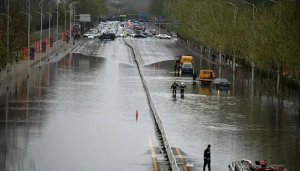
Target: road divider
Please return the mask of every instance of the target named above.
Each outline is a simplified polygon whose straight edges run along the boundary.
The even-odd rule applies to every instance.
[[[147,84],[145,79],[143,71],[141,67],[140,58],[139,58],[133,43],[128,40],[125,40],[126,45],[130,47],[133,53],[133,57],[138,69],[139,73],[140,76],[146,93],[150,108],[154,116],[156,124],[159,129],[159,132],[161,135],[163,143],[163,149],[165,149],[167,153],[168,159],[170,163],[170,165],[173,171],[180,171],[180,169],[178,167],[175,156],[169,143],[168,137],[163,125],[163,122],[156,109],[156,107],[153,101]]]

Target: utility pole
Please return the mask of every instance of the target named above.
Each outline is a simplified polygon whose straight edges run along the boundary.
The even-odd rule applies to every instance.
[[[69,20],[70,23],[69,32],[70,41],[69,39],[71,45],[72,33],[72,7],[73,3],[70,3],[69,6],[70,17],[69,18],[70,22]]]
[[[238,7],[234,4],[229,2],[227,2],[226,1],[224,2],[230,5],[234,6],[234,16],[233,19],[234,17],[233,26],[234,28],[236,24],[236,20],[237,16],[236,17],[237,13],[237,11]],[[232,63],[234,64],[232,64],[233,70],[234,73],[236,71],[235,56],[235,50],[233,53],[233,59]]]
[[[75,7],[75,4],[79,3],[77,2],[73,2],[69,4],[69,8],[70,12],[69,10],[70,14],[70,44],[72,39],[72,33],[71,35],[72,31],[72,15],[76,16],[75,15],[75,13],[74,15],[72,10],[73,8],[73,4]]]
[[[43,24],[42,19],[43,21],[43,1],[45,0],[41,0],[39,4],[41,10],[40,15],[41,13],[41,23],[40,38],[40,63],[39,67],[41,70],[41,63],[42,49],[42,38]]]
[[[6,13],[7,19],[7,58],[9,61],[9,55],[10,57],[9,50],[9,30],[10,32],[9,28],[10,30],[9,26],[10,20],[9,21],[10,17],[9,15],[10,13],[10,9],[9,11],[10,7],[10,0],[5,0],[5,6],[7,9],[7,15]],[[9,70],[8,68],[8,72],[9,74]]]
[[[30,0],[27,0],[26,3],[27,9],[28,7],[28,35],[27,50],[27,54],[28,68],[28,72],[27,77],[29,80],[30,69],[29,64],[30,66],[30,24],[31,24],[30,22],[31,18],[31,14],[29,13],[31,13],[30,9],[31,11],[30,4]]]
[[[52,16],[51,11],[51,3],[55,1],[53,0],[49,2],[48,3],[49,12],[47,12],[49,16],[48,21],[48,25],[49,23],[48,28],[48,38],[49,50],[47,52],[48,60],[49,62],[50,54],[50,48],[51,46],[50,45],[51,41],[50,43],[51,37],[51,20]]]
[[[57,23],[56,28],[56,43],[57,41],[56,48],[56,55],[58,52],[57,53],[58,39],[58,20],[59,14],[58,10],[59,6],[58,5],[58,0],[56,3],[56,8],[57,6],[56,13],[57,14],[56,18],[57,16],[56,21],[56,25]]]
[[[253,17],[252,15],[253,19],[253,21],[254,23],[255,11],[257,11],[257,7],[255,6],[256,5],[245,1],[240,1],[246,4],[250,5],[254,8],[252,9],[253,11]],[[255,65],[253,61],[251,62],[252,72],[251,81],[254,82],[254,71]]]
[[[64,34],[66,35],[67,28],[66,27],[66,15],[67,17],[66,4],[67,2],[65,0],[64,4],[65,14],[63,15],[65,15],[64,19],[64,23],[65,33]],[[66,37],[65,38],[66,40]]]
[[[24,12],[20,12],[20,13],[25,14],[28,16],[28,31],[27,35],[28,33],[27,38],[27,54],[28,70],[27,77],[29,80],[30,70],[30,66],[29,68],[30,64],[30,22],[32,18],[31,13],[30,15],[31,11],[30,0],[27,0],[26,2],[26,6],[28,9],[28,13]]]

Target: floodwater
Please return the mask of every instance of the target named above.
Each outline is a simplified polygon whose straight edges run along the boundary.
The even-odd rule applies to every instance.
[[[193,83],[191,75],[179,75],[174,73],[174,57],[192,53],[183,47],[175,40],[165,40],[149,39],[147,40],[140,40],[135,45],[138,50],[142,63],[145,64],[144,71],[151,94],[158,111],[161,116],[172,145],[177,146],[183,151],[186,163],[193,163],[196,167],[189,170],[200,170],[203,166],[203,152],[209,143],[212,147],[212,170],[228,170],[228,166],[231,162],[243,159],[249,159],[253,161],[265,159],[270,164],[283,164],[291,170],[299,170],[300,166],[300,127],[299,104],[296,90],[285,89],[289,92],[289,97],[284,97],[284,101],[278,101],[277,97],[268,93],[267,88],[274,88],[275,82],[260,84],[257,80],[253,84],[249,78],[251,74],[247,73],[243,68],[238,67],[235,76],[229,67],[221,67],[212,64],[205,60],[196,57],[194,64],[194,68],[197,72],[201,69],[211,69],[215,71],[217,77],[226,77],[231,83],[230,89],[224,90],[218,90],[214,89],[209,86],[202,86],[198,83]],[[178,93],[176,98],[172,97],[170,86],[175,81],[179,83],[183,82],[188,87],[183,99]],[[148,59],[158,59],[161,58],[169,60],[155,63],[151,63]],[[270,87],[270,83],[274,85]]]
[[[30,79],[26,78],[26,71],[11,81],[6,90],[6,83],[0,83],[0,170],[9,171],[22,170],[26,171],[37,170],[79,170],[153,170],[151,148],[160,147],[156,134],[153,118],[150,112],[145,93],[136,67],[133,58],[123,40],[101,42],[90,40],[71,54],[61,58],[55,58],[48,63],[44,63],[41,70],[32,66]],[[258,160],[265,159],[270,163],[286,165],[291,170],[300,170],[300,122],[298,101],[293,90],[289,91],[290,96],[281,102],[274,96],[266,92],[268,85],[263,88],[258,83],[252,84],[242,68],[238,68],[234,78],[230,69],[212,65],[203,60],[195,59],[195,69],[208,68],[215,70],[217,76],[225,77],[230,81],[232,86],[229,90],[220,91],[198,84],[194,84],[190,75],[174,75],[174,57],[184,54],[190,54],[189,50],[182,47],[174,40],[147,39],[133,39],[141,60],[148,85],[155,104],[160,115],[172,146],[180,148],[186,163],[191,163],[196,166],[188,170],[201,170],[203,163],[203,151],[208,144],[212,144],[212,167],[214,171],[228,170],[228,166],[231,162],[242,159]],[[184,82],[187,88],[184,98],[179,97],[172,98],[170,86],[175,81]],[[136,110],[139,114],[137,119]]]
[[[45,63],[40,71],[38,67],[32,67],[30,79],[26,79],[27,71],[12,80],[9,85],[10,89],[6,90],[6,83],[1,83],[0,124],[0,170],[7,171],[30,171],[37,170],[48,171],[71,170],[75,171],[92,170],[153,170],[151,148],[159,147],[153,118],[148,105],[146,97],[136,66],[132,64],[127,46],[122,42],[101,42],[88,40],[82,47],[76,50],[76,54],[70,54],[62,58],[55,58],[48,63]],[[81,55],[77,53],[91,54],[92,56]]]

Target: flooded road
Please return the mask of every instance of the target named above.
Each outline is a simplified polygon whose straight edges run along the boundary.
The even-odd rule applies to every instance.
[[[291,170],[299,170],[300,166],[300,122],[298,101],[296,96],[291,96],[282,102],[278,102],[276,96],[268,96],[266,92],[259,93],[261,88],[250,82],[248,77],[246,77],[242,68],[238,68],[235,77],[235,81],[233,81],[233,75],[230,68],[220,67],[210,64],[204,60],[195,59],[194,67],[198,72],[200,68],[209,69],[213,69],[216,73],[217,77],[225,77],[231,82],[232,86],[228,91],[220,91],[207,87],[203,87],[198,83],[194,84],[191,75],[176,75],[174,72],[174,57],[186,54],[191,54],[191,52],[179,45],[175,40],[143,39],[135,40],[135,46],[142,61],[145,66],[144,71],[151,94],[158,111],[161,116],[170,139],[170,144],[180,147],[184,155],[186,163],[193,163],[196,167],[189,170],[200,170],[203,166],[203,152],[209,143],[212,147],[212,170],[228,170],[228,166],[231,162],[243,159],[257,160],[266,159],[269,164],[284,164]],[[172,97],[170,86],[175,81],[179,82],[184,82],[187,88],[184,98],[180,98],[178,93],[176,98]],[[169,60],[164,62],[150,63],[154,59],[164,59],[157,61]],[[292,89],[290,94],[297,94]]]
[[[88,40],[70,54],[62,58],[54,58],[49,62],[45,62],[41,70],[34,65],[31,69],[31,76],[28,80],[25,72],[10,82],[8,90],[5,83],[0,83],[0,170],[9,171],[20,170],[24,171],[39,170],[47,171],[58,170],[72,170],[76,171],[89,170],[155,170],[153,156],[155,156],[160,170],[168,170],[165,158],[160,152],[161,144],[158,139],[155,125],[137,69],[129,49],[121,38],[114,41],[106,41]],[[252,86],[242,69],[238,67],[234,83],[231,69],[218,67],[196,57],[194,66],[196,70],[204,67],[215,70],[216,74],[226,77],[233,84],[229,91],[219,91],[193,83],[190,75],[175,75],[174,70],[174,57],[191,53],[173,40],[160,40],[153,38],[129,40],[134,42],[143,65],[147,82],[158,111],[162,119],[171,144],[180,149],[185,162],[195,164],[190,170],[201,170],[203,163],[203,152],[208,143],[212,145],[212,170],[216,171],[227,170],[228,165],[232,162],[243,158],[254,160],[266,159],[270,163],[283,164],[292,170],[299,170],[300,148],[300,127],[299,108],[297,98],[293,96],[279,103],[276,97],[259,92],[260,87]],[[175,81],[184,82],[187,88],[184,98],[172,98],[170,86]]]
[[[154,166],[152,161],[153,151],[158,151],[160,146],[157,139],[154,122],[147,102],[146,95],[136,68],[132,63],[128,48],[123,42],[115,41],[100,42],[96,40],[89,40],[73,54],[68,55],[60,59],[56,58],[44,64],[41,70],[37,67],[32,67],[30,80],[26,78],[26,72],[10,82],[8,91],[5,83],[1,83],[0,124],[0,171],[31,171],[35,170],[50,171],[70,170],[74,171],[93,170],[153,170]],[[157,160],[161,156],[157,154]]]

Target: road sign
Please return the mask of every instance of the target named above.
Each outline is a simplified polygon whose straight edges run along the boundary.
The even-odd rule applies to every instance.
[[[90,14],[81,14],[79,15],[80,17],[79,21],[82,22],[91,22],[91,18]]]
[[[126,15],[118,15],[121,17],[126,17]]]

